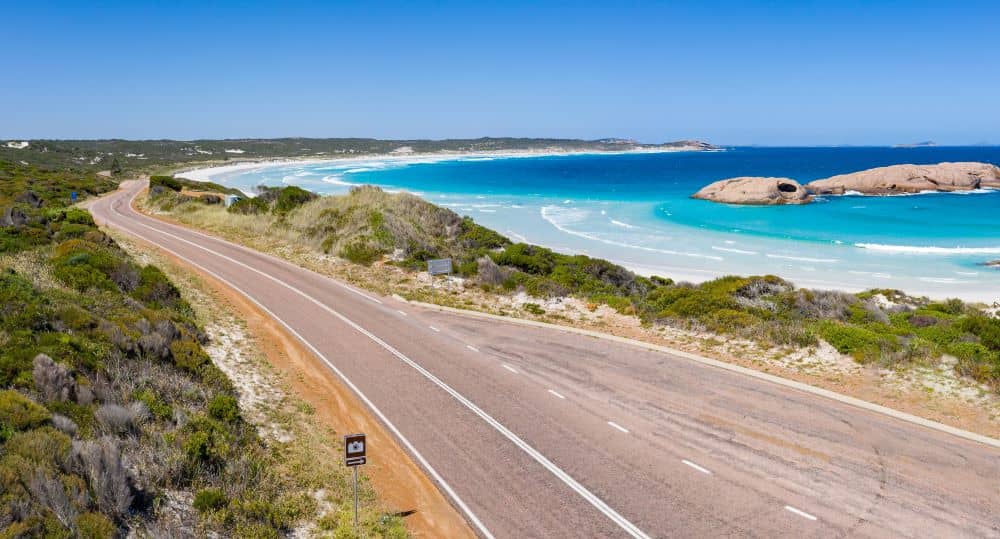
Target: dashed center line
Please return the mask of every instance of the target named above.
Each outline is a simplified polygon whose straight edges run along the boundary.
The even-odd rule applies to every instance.
[[[436,332],[440,332],[441,330],[433,326],[428,326],[430,329]]]
[[[787,505],[786,504],[785,509],[793,513],[810,520],[815,521],[817,520],[817,517],[794,507]]]
[[[502,366],[509,371],[513,373],[518,374],[518,371],[514,368],[508,365],[504,364]]]
[[[403,316],[408,316],[407,313],[401,310],[397,310],[397,312]]]
[[[566,397],[559,393],[551,389],[549,389],[548,392],[556,397],[560,399],[566,399]]]
[[[629,433],[629,430],[614,422],[610,421],[606,422],[612,427],[624,433]]]
[[[700,472],[708,475],[712,475],[711,471],[688,460],[682,458],[682,463]]]
[[[470,350],[474,352],[478,352],[480,351],[476,348],[470,345],[466,345],[466,347]]]

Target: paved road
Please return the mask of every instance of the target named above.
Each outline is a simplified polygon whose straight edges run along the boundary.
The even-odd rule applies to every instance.
[[[388,298],[371,296],[325,277],[251,250],[135,213],[127,203],[142,186],[136,182],[92,205],[98,222],[149,241],[224,279],[290,327],[366,398],[484,537],[590,537],[845,536],[1000,537],[1000,453],[999,449],[779,385],[664,353],[546,328],[535,328],[422,308]]]

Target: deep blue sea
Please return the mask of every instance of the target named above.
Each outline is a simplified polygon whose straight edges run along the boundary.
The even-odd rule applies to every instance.
[[[976,161],[1000,164],[1000,147],[940,147],[918,148],[852,147],[844,148],[731,148],[721,152],[586,154],[534,157],[499,157],[495,156],[370,158],[307,164],[285,164],[204,171],[201,175],[251,192],[256,184],[295,184],[326,193],[344,192],[351,185],[370,183],[394,190],[406,190],[467,215],[516,239],[614,260],[641,272],[697,281],[725,274],[773,273],[791,279],[801,286],[847,288],[891,287],[938,297],[953,296],[988,301],[1000,299],[1000,270],[983,267],[982,262],[1000,258],[1000,191],[879,197],[863,196],[828,196],[803,206],[756,207],[725,205],[690,199],[690,195],[711,181],[737,176],[785,176],[802,182],[874,167],[903,163],[931,164],[946,161]]]

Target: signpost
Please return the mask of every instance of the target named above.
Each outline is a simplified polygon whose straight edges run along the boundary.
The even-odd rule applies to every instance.
[[[364,433],[344,435],[345,459],[345,465],[353,468],[354,484],[354,519],[356,532],[360,534],[359,530],[358,513],[358,466],[366,464],[366,436]]]
[[[430,275],[449,274],[452,272],[452,259],[448,258],[444,259],[437,259],[427,260],[428,271]]]
[[[435,259],[427,260],[428,273],[432,276],[439,275],[448,275],[452,273],[453,268],[452,259],[448,258],[443,259]],[[436,303],[436,289],[433,283],[431,283],[432,296],[435,298],[434,302]]]

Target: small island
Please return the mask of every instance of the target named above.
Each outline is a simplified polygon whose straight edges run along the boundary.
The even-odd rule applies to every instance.
[[[693,195],[693,198],[708,200],[715,202],[734,204],[767,205],[796,204],[804,204],[812,201],[812,197],[802,185],[793,179],[774,177],[738,177],[715,182],[703,188]]]
[[[910,194],[924,192],[946,192],[969,191],[986,188],[1000,190],[1000,167],[988,163],[966,162],[956,162],[931,165],[902,164],[875,168],[853,173],[838,175],[801,185],[797,181],[787,178],[751,177],[740,177],[717,181],[700,190],[691,197],[723,203],[757,205],[800,204],[810,203],[815,195],[842,195],[846,194],[881,195]]]

